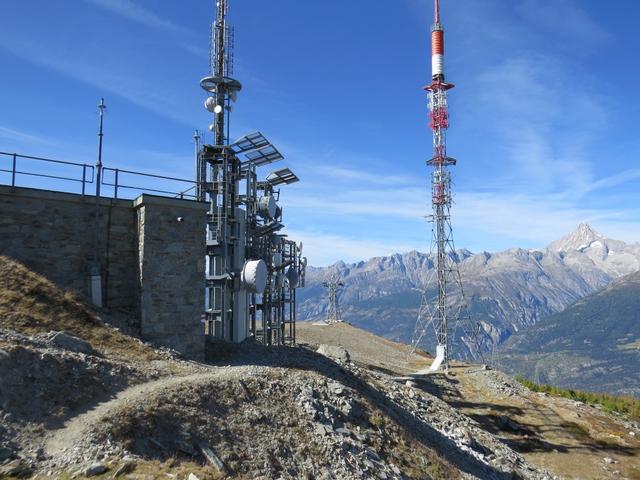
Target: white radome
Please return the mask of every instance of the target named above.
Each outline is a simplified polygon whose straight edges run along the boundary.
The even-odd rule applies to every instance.
[[[241,277],[242,282],[245,288],[251,292],[260,294],[264,292],[266,285],[268,273],[266,263],[262,260],[248,260],[245,264],[242,270]]]
[[[216,101],[215,101],[214,97],[207,97],[207,98],[204,103],[206,110],[213,113],[217,105]]]
[[[268,195],[259,198],[257,208],[258,206],[258,212],[262,218],[267,219],[273,219],[276,214],[277,205],[275,199],[272,195]]]

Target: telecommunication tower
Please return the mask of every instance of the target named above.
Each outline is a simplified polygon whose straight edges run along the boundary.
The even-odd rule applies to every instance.
[[[299,181],[298,177],[288,168],[279,169],[267,175],[264,180],[259,180],[257,168],[284,159],[279,151],[259,132],[248,134],[233,142],[229,141],[229,121],[233,103],[242,87],[239,81],[233,78],[233,54],[234,32],[227,19],[229,2],[225,0],[216,0],[216,18],[211,28],[210,73],[200,81],[200,85],[208,94],[203,106],[213,115],[213,121],[209,128],[213,135],[213,144],[206,144],[199,132],[195,132],[196,156],[197,200],[209,202],[206,231],[206,261],[205,332],[208,336],[231,342],[242,342],[249,338],[270,345],[295,344],[296,288],[304,286],[306,258],[301,256],[302,244],[294,242],[281,232],[283,211],[278,204],[281,187]]]
[[[342,322],[341,314],[339,306],[338,297],[339,290],[345,285],[339,278],[338,275],[333,274],[328,280],[323,282],[322,286],[328,289],[329,299],[329,304],[327,318],[327,323],[335,323]]]
[[[447,98],[447,92],[455,86],[445,80],[444,55],[444,30],[440,18],[439,0],[435,0],[434,7],[435,21],[431,30],[432,55],[431,59],[432,73],[431,83],[423,88],[428,92],[429,118],[429,125],[433,133],[433,156],[426,164],[432,168],[431,176],[432,222],[432,251],[435,255],[435,269],[437,280],[437,298],[433,299],[425,289],[412,341],[412,348],[416,348],[431,327],[436,331],[436,357],[431,367],[432,370],[444,369],[448,371],[450,354],[448,337],[450,325],[459,320],[464,299],[458,266],[458,258],[454,245],[450,210],[452,202],[451,175],[449,168],[456,165],[456,160],[447,154],[446,133],[450,125]],[[452,296],[454,287],[459,293],[457,312],[452,303]]]

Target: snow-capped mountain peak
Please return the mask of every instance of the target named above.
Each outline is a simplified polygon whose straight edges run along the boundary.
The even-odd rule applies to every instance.
[[[577,251],[581,252],[590,247],[603,247],[606,243],[606,238],[586,223],[581,223],[575,230],[562,238],[551,243],[547,248],[552,251],[567,252]]]

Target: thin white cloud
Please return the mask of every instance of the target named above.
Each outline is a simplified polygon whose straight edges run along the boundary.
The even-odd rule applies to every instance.
[[[515,9],[529,24],[536,25],[539,30],[544,29],[548,33],[578,42],[583,49],[586,43],[592,45],[610,41],[614,37],[593,18],[577,3],[573,0],[522,0],[515,3]]]
[[[416,249],[417,245],[413,245],[402,242],[389,242],[365,239],[360,236],[354,236],[330,234],[312,230],[295,230],[287,229],[286,233],[292,238],[303,243],[303,255],[307,257],[311,266],[325,266],[335,263],[338,259],[347,262],[355,262],[383,255],[389,255],[400,252],[406,252]]]
[[[29,145],[34,144],[49,146],[53,146],[59,144],[57,142],[34,133],[25,132],[17,129],[3,126],[0,126],[0,138],[13,144],[25,144]]]
[[[427,202],[426,190],[418,188],[404,188],[397,191],[383,191],[379,189],[357,189],[353,186],[346,191],[327,188],[320,190],[299,190],[284,193],[282,202],[285,208],[305,212],[320,212],[324,215],[342,219],[370,217],[379,219],[383,221],[391,218],[418,219],[426,214]]]
[[[200,46],[195,42],[196,36],[194,32],[187,28],[161,16],[131,0],[85,0],[86,2],[103,9],[128,20],[144,26],[173,36],[179,38],[178,42],[174,41],[173,43],[189,53],[201,58],[207,58],[209,52],[207,49]]]
[[[349,182],[355,182],[358,184],[380,185],[395,186],[412,183],[413,179],[408,176],[389,174],[383,171],[377,174],[361,170],[357,170],[343,167],[326,165],[314,166],[314,173],[325,175],[334,181]]]
[[[640,181],[640,169],[630,169],[614,175],[608,176],[592,182],[590,184],[585,190],[584,193],[589,193],[601,190],[608,189],[631,182]]]
[[[154,12],[145,8],[130,0],[86,0],[87,2],[144,26],[155,29],[157,29],[179,35],[194,35],[189,29],[176,24],[170,20],[162,18]]]
[[[97,60],[87,61],[80,61],[68,51],[56,48],[52,45],[35,44],[27,41],[18,41],[0,37],[0,47],[17,57],[32,63],[52,70],[66,76],[98,88],[106,92],[114,93],[139,106],[165,117],[187,125],[193,125],[193,120],[186,113],[184,104],[171,91],[161,91],[157,88],[151,88],[147,79],[122,75],[110,69],[106,69]]]
[[[150,10],[143,7],[131,0],[85,0],[87,2],[121,17],[149,28],[158,30],[182,39],[177,44],[186,51],[201,58],[207,58],[208,54],[208,50],[197,45],[192,41],[197,37],[191,30],[161,16]]]
[[[581,222],[591,223],[601,230],[604,235],[613,236],[613,232],[621,236],[615,238],[629,242],[636,242],[640,237],[640,224],[637,220],[640,210],[633,208],[621,208],[615,203],[601,205],[597,207],[581,205],[579,201],[569,201],[558,196],[534,195],[495,192],[489,193],[464,192],[457,195],[457,201],[452,214],[458,229],[473,232],[483,239],[495,237],[513,242],[511,246],[532,247],[542,247],[572,230]],[[466,245],[473,250],[486,249],[481,245]],[[626,224],[626,231],[620,228],[621,224]]]

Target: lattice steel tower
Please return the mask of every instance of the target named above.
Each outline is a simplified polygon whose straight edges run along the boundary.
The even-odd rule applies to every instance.
[[[327,323],[337,323],[342,321],[338,298],[339,291],[344,285],[337,275],[333,275],[329,280],[323,282],[323,286],[328,289],[329,297],[329,305],[327,317]]]
[[[442,368],[446,371],[449,367],[449,322],[459,320],[460,310],[454,312],[451,295],[453,286],[459,288],[460,297],[457,302],[463,301],[462,289],[458,267],[458,258],[454,246],[450,210],[452,202],[451,175],[449,167],[456,165],[456,160],[447,155],[446,132],[449,127],[449,116],[447,100],[447,93],[454,85],[445,81],[444,66],[444,30],[440,20],[439,0],[435,0],[434,8],[435,14],[435,22],[431,30],[432,56],[432,82],[424,88],[428,93],[430,127],[433,132],[433,156],[426,164],[432,167],[431,180],[433,234],[432,251],[435,255],[435,268],[437,279],[437,298],[435,302],[424,293],[412,343],[414,349],[420,343],[430,326],[434,326],[437,340],[436,357],[431,367],[432,371]]]
[[[213,143],[209,144],[197,131],[194,136],[196,151],[197,200],[209,202],[206,231],[205,306],[204,320],[206,336],[231,342],[242,342],[250,338],[268,345],[295,344],[296,289],[304,285],[306,258],[301,256],[302,245],[295,242],[283,233],[283,210],[278,204],[281,187],[297,182],[299,178],[287,167],[269,173],[263,181],[257,169],[283,159],[282,154],[259,132],[250,133],[231,143],[229,137],[229,123],[232,104],[241,88],[240,82],[233,78],[233,30],[227,19],[229,0],[216,0],[216,17],[211,29],[210,71],[200,82],[200,86],[208,93],[204,106],[214,117],[209,129],[213,134]]]

